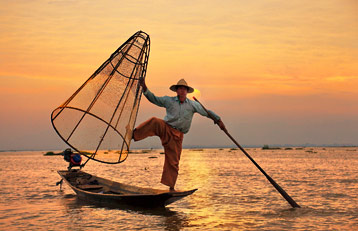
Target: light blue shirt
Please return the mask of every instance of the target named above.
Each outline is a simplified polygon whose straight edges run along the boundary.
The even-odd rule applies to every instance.
[[[189,131],[194,113],[198,113],[203,116],[210,118],[208,114],[198,102],[191,100],[187,98],[183,103],[180,102],[177,96],[173,97],[166,96],[160,97],[155,96],[154,94],[147,89],[144,94],[149,101],[158,106],[166,108],[166,115],[164,121],[171,126],[176,129],[184,133],[186,133]],[[218,120],[221,118],[213,112],[209,110],[208,111]]]

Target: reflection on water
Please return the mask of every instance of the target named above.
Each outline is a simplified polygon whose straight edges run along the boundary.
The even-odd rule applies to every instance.
[[[63,185],[63,192],[55,184],[60,178],[57,174],[57,170],[67,168],[61,157],[43,157],[41,152],[0,153],[0,212],[0,230],[35,230],[39,229],[50,230],[87,230],[91,229],[112,230],[137,230],[141,229],[150,230],[226,230],[259,229],[276,230],[289,229],[314,230],[352,230],[358,226],[358,151],[354,148],[312,148],[294,149],[271,150],[247,149],[250,154],[269,175],[301,205],[302,209],[291,209],[289,205],[256,168],[239,150],[220,149],[188,150],[183,151],[177,188],[185,190],[199,188],[194,194],[162,209],[143,209],[125,206],[119,208],[106,205],[92,204],[79,200],[68,186]],[[93,174],[121,182],[145,187],[166,188],[159,183],[164,159],[160,152],[155,150],[142,154],[133,154],[121,165],[105,165],[90,161],[84,170]]]
[[[161,226],[166,230],[181,230],[182,227],[188,226],[188,222],[185,214],[175,211],[173,211],[169,208],[156,208],[152,209],[148,208],[141,208],[125,205],[121,206],[117,205],[113,206],[106,204],[95,203],[84,201],[79,199],[73,194],[66,194],[61,200],[62,205],[63,203],[64,210],[67,215],[69,223],[68,224],[70,229],[75,229],[77,225],[84,222],[88,222],[92,223],[89,227],[93,228],[93,221],[89,221],[92,216],[92,220],[107,220],[106,216],[112,217],[113,220],[108,224],[98,224],[100,227],[108,229],[112,226],[115,221],[120,222],[123,227],[127,229],[130,227],[131,229],[142,228],[150,225],[150,217],[154,217],[161,220]],[[148,224],[143,223],[143,217],[148,217]],[[129,223],[127,223],[128,218],[125,216],[130,216],[131,218]],[[135,216],[139,220],[135,222],[134,221]],[[114,216],[119,216],[115,218]]]

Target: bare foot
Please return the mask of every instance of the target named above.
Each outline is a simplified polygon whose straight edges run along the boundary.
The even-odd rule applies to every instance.
[[[170,187],[169,191],[171,192],[175,192],[175,191],[174,187]]]

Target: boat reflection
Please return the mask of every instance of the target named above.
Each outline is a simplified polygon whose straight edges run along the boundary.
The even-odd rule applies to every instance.
[[[167,207],[149,208],[127,205],[123,205],[98,202],[93,202],[81,200],[74,194],[64,194],[63,192],[61,203],[65,210],[65,214],[68,215],[70,220],[76,220],[77,224],[85,222],[91,219],[88,217],[89,211],[94,214],[93,218],[106,215],[106,217],[113,216],[113,221],[116,223],[122,222],[121,219],[125,220],[127,215],[133,217],[136,213],[138,217],[138,224],[132,224],[133,228],[141,225],[144,228],[151,225],[151,223],[157,223],[156,226],[160,226],[164,228],[164,230],[180,230],[184,227],[187,227],[189,223],[189,219],[185,213],[174,211]],[[101,218],[97,221],[93,221],[93,223],[101,222]],[[76,224],[72,224],[73,227]],[[102,227],[105,224],[101,224]]]

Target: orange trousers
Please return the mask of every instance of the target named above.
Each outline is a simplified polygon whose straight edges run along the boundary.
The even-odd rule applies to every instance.
[[[162,144],[164,148],[165,156],[165,160],[162,174],[161,183],[170,187],[174,188],[177,178],[179,169],[179,165],[180,157],[182,149],[183,133],[173,128],[163,120],[154,117],[141,124],[134,130],[133,135],[133,140],[138,141],[146,138],[149,136],[158,136],[161,140]]]

